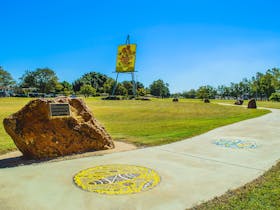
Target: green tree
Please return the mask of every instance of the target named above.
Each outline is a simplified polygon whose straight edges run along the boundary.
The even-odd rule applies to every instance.
[[[67,96],[73,93],[73,89],[72,85],[68,82],[66,81],[62,81],[64,82],[59,83],[60,87],[61,87],[59,92],[62,93],[62,94]]]
[[[267,70],[267,71],[260,79],[261,88],[263,91],[265,98],[265,99],[269,99],[269,97],[274,91],[275,93],[275,87],[273,85],[273,76],[271,72],[271,70]]]
[[[137,95],[141,96],[145,96],[147,93],[146,94],[146,89],[144,88],[137,88]]]
[[[35,88],[37,86],[36,82],[35,73],[32,71],[27,70],[20,79],[21,80],[20,85],[21,88]]]
[[[241,92],[239,88],[239,87],[238,83],[235,83],[231,82],[230,87],[230,96],[236,98],[238,98],[240,96]]]
[[[39,92],[44,93],[55,93],[58,83],[58,78],[53,70],[48,68],[38,68],[34,71],[26,71],[22,77],[20,78],[21,80],[21,84],[19,85],[23,88],[36,88]]]
[[[15,84],[15,82],[12,77],[10,73],[6,71],[0,66],[0,87],[9,87]]]
[[[83,85],[80,89],[80,91],[78,91],[86,97],[93,96],[97,95],[96,94],[96,89],[94,88],[90,85]]]
[[[261,83],[261,78],[262,78],[264,74],[263,74],[259,72],[257,72],[255,77],[252,77],[252,81],[251,86],[253,94],[256,98],[260,98],[262,101],[262,99],[264,95],[263,85]]]
[[[209,94],[208,90],[206,86],[202,86],[198,88],[197,93],[197,98],[202,99],[209,98]]]
[[[151,91],[149,87],[147,87],[145,88],[146,94],[147,95],[151,94]]]
[[[164,97],[168,97],[170,96],[170,92],[168,86],[169,86],[168,83],[164,83],[164,81],[160,79],[155,81],[150,85],[150,91],[152,95],[157,96],[164,98]]]
[[[278,93],[274,92],[276,93],[272,93],[269,99],[269,100],[276,101],[280,102],[280,92]]]
[[[271,73],[273,75],[273,79],[272,84],[274,86],[275,90],[280,92],[280,69],[278,68],[272,68]]]
[[[128,91],[127,90],[122,83],[118,83],[117,86],[115,93],[117,95],[128,95]]]
[[[115,82],[116,81],[111,78],[108,78],[104,84],[103,85],[103,89],[104,93],[106,93],[110,95],[111,94],[112,94],[113,89]]]
[[[241,92],[240,98],[247,98],[251,96],[251,86],[250,82],[247,78],[243,78],[241,82],[239,82],[238,87],[239,85],[240,94]]]
[[[217,93],[219,97],[220,96],[223,100],[226,96],[226,86],[224,85],[219,85],[217,89]]]
[[[133,85],[132,81],[124,81],[121,83],[123,86],[127,91],[126,90],[127,94],[128,95],[133,95]]]
[[[183,97],[186,98],[195,98],[197,93],[196,94],[196,90],[194,89],[192,89],[188,91],[184,91],[182,94]]]
[[[73,90],[76,92],[80,91],[81,87],[84,85],[90,85],[95,88],[98,93],[102,93],[107,91],[104,90],[104,85],[106,82],[106,81],[111,79],[111,78],[103,74],[96,72],[90,72],[83,75],[83,76],[75,81],[74,80],[73,86]]]
[[[230,96],[230,87],[226,86],[225,85],[223,94],[225,98],[231,97]]]
[[[132,81],[123,81],[122,84],[126,89],[127,90],[127,94],[129,95],[133,95],[133,85]],[[137,81],[135,85],[136,85],[136,93],[138,93],[138,89],[139,90],[143,88],[144,88],[144,86],[141,82]]]
[[[268,69],[265,74],[258,72],[257,71],[256,76],[252,77],[252,79],[250,83],[251,89],[251,95],[253,95],[257,98],[264,99],[269,99],[269,98],[271,95],[273,93],[280,90],[280,69],[278,68],[274,68],[270,69],[272,70]]]
[[[204,99],[215,98],[215,97],[217,93],[216,89],[211,86],[207,85],[208,86],[202,86],[198,88],[196,96],[198,97],[196,98]]]

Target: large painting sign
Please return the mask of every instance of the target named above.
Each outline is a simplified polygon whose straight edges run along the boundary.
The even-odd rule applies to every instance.
[[[122,45],[118,46],[118,50],[116,68],[116,72],[134,72],[135,70],[136,49],[136,44],[125,44],[127,45]]]

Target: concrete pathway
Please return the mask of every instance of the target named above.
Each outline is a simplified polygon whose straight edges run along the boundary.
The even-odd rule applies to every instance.
[[[182,141],[167,145],[111,154],[64,161],[29,165],[11,168],[0,169],[0,209],[6,210],[13,209],[19,210],[23,209],[32,210],[78,209],[109,210],[126,209],[124,210],[172,209],[176,210],[185,209],[201,202],[223,194],[230,189],[234,189],[256,178],[278,161],[280,157],[280,110],[272,109],[272,113],[261,117],[218,128],[199,136]],[[157,187],[145,192],[128,195],[104,195],[83,191],[74,185],[72,180],[74,174],[83,169],[106,164],[127,164],[143,166],[156,170],[161,175],[161,182]],[[219,146],[212,142],[219,139],[240,139],[257,143],[257,149],[236,149]]]

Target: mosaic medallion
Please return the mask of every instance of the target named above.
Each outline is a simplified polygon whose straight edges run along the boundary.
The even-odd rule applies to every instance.
[[[239,139],[233,139],[235,140],[227,139],[221,139],[217,140],[213,143],[219,146],[230,148],[239,149],[255,149],[257,146],[255,142],[251,141],[247,141]]]
[[[73,179],[75,184],[82,189],[90,192],[94,192],[102,194],[118,195],[123,194],[131,194],[146,191],[153,188],[158,185],[160,181],[160,177],[157,172],[151,169],[145,167],[130,165],[103,165],[90,168],[81,171],[76,174]]]

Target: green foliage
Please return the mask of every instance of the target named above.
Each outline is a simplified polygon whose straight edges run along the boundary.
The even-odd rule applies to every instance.
[[[53,70],[48,68],[38,68],[34,71],[26,71],[24,75],[20,78],[21,80],[20,87],[23,88],[33,88],[37,89],[38,92],[43,93],[55,93],[58,83],[58,78]]]
[[[196,93],[197,98],[202,99],[206,99],[207,97],[207,99],[211,98],[215,98],[216,93],[217,93],[215,89],[211,86],[207,85],[209,86],[203,86],[199,87],[199,88]]]
[[[73,82],[73,90],[76,92],[80,91],[81,87],[85,85],[89,85],[95,88],[98,93],[103,93],[105,92],[104,87],[105,83],[109,80],[111,80],[113,79],[103,74],[96,72],[92,72],[84,74],[81,78],[80,78]],[[106,90],[110,89],[112,87],[106,87]],[[106,85],[108,86],[108,82]]]
[[[108,78],[104,84],[103,87],[104,93],[106,93],[110,95],[112,93],[115,82],[112,78]]]
[[[85,97],[94,96],[96,95],[96,89],[94,88],[90,85],[83,85],[80,89],[80,94],[83,94]]]
[[[127,96],[128,95],[128,91],[122,83],[118,83],[117,86],[115,93],[116,95],[120,95]]]
[[[59,91],[60,93],[67,96],[73,93],[73,88],[71,84],[66,81],[62,81],[64,82],[59,83],[60,87],[61,87]]]
[[[275,90],[280,92],[280,69],[278,68],[272,68],[272,70],[270,70],[270,71],[273,76],[272,81],[272,85],[275,89]]]
[[[157,96],[164,98],[165,97],[169,97],[170,95],[169,89],[168,86],[169,86],[168,83],[164,83],[164,81],[160,79],[155,81],[150,85],[150,91],[152,95]]]
[[[241,82],[237,83],[231,83],[230,86],[226,86],[222,85],[218,86],[217,92],[220,97],[224,99],[225,98],[250,98],[254,97],[261,100],[265,99],[268,100],[270,95],[275,92],[280,91],[280,69],[278,68],[271,68],[273,69],[268,69],[264,74],[259,72],[257,72],[255,76],[250,80],[245,78]]]
[[[275,93],[275,87],[274,87],[272,82],[273,80],[273,75],[272,75],[270,70],[268,70],[260,79],[261,90],[262,90],[266,98],[268,98],[274,91]]]
[[[146,89],[144,88],[137,88],[137,95],[141,96],[145,96],[147,93],[146,94]]]
[[[280,102],[280,93],[272,93],[269,99],[269,100],[274,101]]]
[[[217,94],[222,98],[226,98],[230,96],[230,87],[224,86],[226,85],[222,85],[218,86],[217,90]]]
[[[274,92],[280,88],[280,69],[276,68],[272,68],[274,69],[268,69],[265,74],[263,74],[259,72],[257,72],[256,76],[252,78],[250,89],[251,89],[251,95],[255,96],[257,98],[264,99],[268,99],[269,96]]]
[[[115,84],[115,80],[103,74],[102,74],[95,72],[89,72],[91,73],[84,74],[80,79],[76,80],[73,84],[73,89],[75,92],[80,91],[81,87],[84,85],[89,85],[95,88],[97,93],[103,93],[112,94],[113,89]],[[129,95],[133,95],[133,85],[131,81],[124,81],[122,82],[117,84],[115,95],[122,95],[126,96]],[[145,88],[143,84],[139,82],[136,83],[137,89]]]
[[[263,73],[257,72],[255,76],[250,80],[245,78],[238,83],[231,83],[229,86],[221,85],[216,89],[208,85],[199,87],[198,90],[190,89],[192,90],[176,94],[177,97],[182,96],[186,98],[214,98],[218,96],[223,99],[241,98],[245,99],[254,97],[258,99],[264,99],[268,100],[271,95],[276,92],[280,92],[280,68],[272,68]],[[19,87],[15,87],[15,92],[20,93],[37,90],[37,92],[46,93],[58,93],[68,95],[74,92],[79,92],[82,86],[89,85],[96,89],[97,94],[104,93],[111,94],[115,83],[113,79],[103,74],[95,72],[92,72],[85,74],[74,82],[72,88],[69,83],[65,81],[61,83],[58,82],[58,78],[53,70],[46,68],[39,68],[34,71],[26,71],[21,78],[21,82]],[[138,82],[137,81],[136,88],[137,95],[143,96],[149,94],[160,97],[169,97],[170,95],[168,84],[163,82],[164,81],[160,79],[155,81],[146,89],[142,83]],[[129,95],[133,95],[133,86],[131,81],[124,81],[116,86],[116,94],[128,96]],[[12,79],[11,75],[0,67],[0,86],[10,86],[16,83]],[[272,100],[278,100],[273,97]]]
[[[133,95],[133,85],[132,81],[123,81],[122,83],[121,81],[121,86],[125,88],[126,89],[125,94],[120,94],[123,95]],[[136,93],[138,93],[138,90],[144,88],[144,85],[142,83],[138,82],[136,82]]]
[[[133,95],[133,83],[130,81],[124,81],[121,83],[122,85],[126,90],[126,94],[124,95]],[[121,95],[123,95],[122,93]]]
[[[6,71],[0,66],[0,87],[9,87],[15,84],[15,82],[12,77],[10,73]]]
[[[188,91],[184,91],[182,94],[183,97],[186,98],[196,98],[196,94],[197,94],[196,90],[192,89]]]

